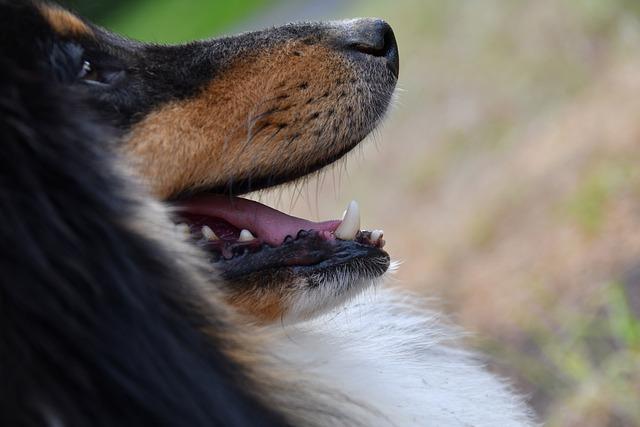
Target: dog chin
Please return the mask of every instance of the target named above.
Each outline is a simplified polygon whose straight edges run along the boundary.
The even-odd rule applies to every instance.
[[[390,270],[390,263],[388,258],[383,258],[370,261],[355,261],[348,265],[334,268],[329,270],[315,273],[307,277],[299,278],[295,287],[302,290],[290,296],[288,312],[284,314],[282,321],[288,324],[311,319],[335,309],[339,309],[346,303],[367,289],[374,287],[383,282]]]

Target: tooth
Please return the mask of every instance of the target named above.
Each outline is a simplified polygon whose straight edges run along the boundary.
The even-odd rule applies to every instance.
[[[187,224],[183,223],[180,223],[175,226],[176,231],[180,237],[189,237],[190,235],[190,228]]]
[[[207,239],[212,241],[219,240],[218,236],[215,233],[209,226],[205,225],[204,225],[201,230],[203,236]]]
[[[240,235],[238,239],[239,242],[245,242],[250,241],[255,239],[255,238],[249,230],[243,229],[242,231],[241,229]]]
[[[383,236],[384,232],[383,230],[374,230],[371,232],[371,236],[370,238],[372,242],[376,242]]]
[[[352,200],[348,206],[344,214],[343,219],[341,223],[335,231],[335,236],[340,239],[345,240],[353,240],[360,228],[360,216],[359,207],[356,201]]]

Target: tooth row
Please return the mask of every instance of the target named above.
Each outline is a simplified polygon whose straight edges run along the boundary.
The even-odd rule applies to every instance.
[[[191,236],[191,231],[189,225],[183,223],[179,223],[174,226],[175,231],[179,239],[180,238],[187,238]],[[210,227],[204,224],[201,228],[201,232],[203,237],[210,241],[216,241],[220,239]],[[247,229],[242,229],[239,236],[238,241],[241,242],[246,242],[254,240],[255,236]]]
[[[245,229],[244,229],[242,230],[241,231],[238,240],[240,242],[245,242],[254,240],[255,238],[249,230]]]
[[[334,236],[342,240],[353,240],[360,229],[360,211],[357,202],[354,200],[349,203],[343,215],[342,221],[334,233]],[[373,230],[370,234],[370,241],[375,244],[379,243],[384,244],[384,241],[381,240],[384,234],[384,230]]]
[[[220,239],[208,225],[204,225],[201,230],[203,236],[210,241],[215,241]],[[241,242],[246,242],[251,241],[255,239],[255,237],[250,231],[246,229],[242,229],[239,236],[238,241]]]
[[[360,211],[357,202],[353,199],[349,204],[343,216],[342,222],[335,231],[334,233],[337,238],[344,240],[353,240],[360,229]]]
[[[202,234],[207,240],[214,241],[219,240],[218,236],[215,233],[209,226],[205,225],[204,225],[201,230]]]

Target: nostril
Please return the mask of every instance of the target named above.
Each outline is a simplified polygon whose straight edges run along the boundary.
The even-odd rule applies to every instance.
[[[382,20],[378,19],[364,19],[356,21],[351,29],[351,34],[346,43],[346,47],[359,52],[376,57],[382,57],[387,59],[387,63],[389,68],[397,78],[398,75],[399,63],[398,49],[393,30],[389,24]]]
[[[368,54],[374,56],[380,57],[385,56],[387,50],[384,45],[377,46],[360,43],[355,43],[350,46],[354,49],[362,53]]]
[[[379,20],[367,21],[355,27],[355,32],[352,36],[351,42],[348,46],[360,52],[376,56],[385,56],[390,44],[396,42],[393,38],[392,29],[385,21]]]

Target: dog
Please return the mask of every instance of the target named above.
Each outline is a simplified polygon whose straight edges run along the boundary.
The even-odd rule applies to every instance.
[[[386,114],[399,73],[398,49],[391,26],[379,19],[294,24],[240,35],[173,46],[147,44],[120,37],[55,4],[37,1],[0,0],[0,132],[3,152],[0,160],[2,308],[0,414],[2,426],[168,425],[193,426],[377,426],[532,425],[532,416],[524,403],[505,383],[485,370],[475,357],[454,345],[458,331],[399,292],[379,287],[374,296],[362,294],[377,284],[392,266],[381,230],[360,230],[358,204],[352,201],[342,219],[314,223],[237,196],[306,178],[346,155],[374,129]]]

